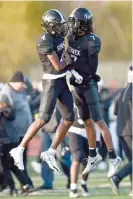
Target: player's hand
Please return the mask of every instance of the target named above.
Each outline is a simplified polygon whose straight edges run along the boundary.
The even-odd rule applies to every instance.
[[[64,51],[64,58],[66,63],[69,64],[73,61],[72,60],[69,54],[67,53],[69,52]]]
[[[79,73],[74,70],[71,70],[72,75],[74,76],[75,80],[76,83],[81,84],[83,80],[83,78],[80,74],[79,76]]]

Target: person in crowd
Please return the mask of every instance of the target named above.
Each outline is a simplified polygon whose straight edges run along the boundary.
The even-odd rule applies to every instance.
[[[80,164],[84,165],[83,166],[83,171],[87,163],[85,160],[86,159],[87,161],[89,154],[89,147],[86,132],[84,125],[83,120],[81,120],[79,115],[77,107],[75,106],[74,110],[75,112],[75,121],[69,130],[68,135],[70,150],[72,157],[72,162],[70,172],[70,183],[71,181],[70,188],[70,192],[69,196],[72,198],[74,198],[79,197],[78,190],[78,183],[77,185],[78,180]],[[81,195],[85,197],[87,197],[89,193],[88,191],[87,182],[88,178],[88,174],[84,174],[81,178]],[[96,144],[98,147],[99,141],[99,140],[98,139]],[[100,137],[99,138],[100,140]]]
[[[27,97],[27,95],[31,93],[32,91],[32,86],[29,80],[25,77],[21,71],[16,71],[13,75],[8,83],[4,85],[1,91],[1,93],[6,95],[8,98],[13,108],[15,114],[15,118],[12,122],[12,124],[16,129],[17,133],[19,136],[19,143],[20,143],[24,136],[26,130],[32,122],[32,116],[29,104]],[[26,165],[27,163],[27,150],[25,150],[24,155],[24,162],[25,168],[24,172],[25,174],[25,178],[27,178],[28,183],[31,187],[30,190],[33,189],[33,184],[28,174]]]
[[[128,83],[125,89],[122,90],[119,96],[118,98],[117,96],[115,107],[115,115],[117,115],[117,133],[120,139],[121,144],[126,156],[127,156],[129,163],[128,163],[116,174],[112,177],[110,178],[111,186],[114,192],[117,194],[119,193],[119,185],[122,180],[127,176],[130,175],[131,182],[132,184],[132,99],[133,73],[133,66],[130,66],[128,72]]]
[[[118,156],[118,151],[116,147],[116,142],[114,138],[115,131],[115,127],[113,128],[112,129],[112,125],[113,127],[112,122],[110,127],[110,121],[111,121],[115,118],[112,115],[111,113],[110,115],[113,105],[112,106],[113,100],[120,90],[121,89],[117,89],[110,91],[111,90],[107,87],[105,87],[105,84],[103,80],[101,79],[99,83],[98,81],[98,87],[100,99],[102,114],[105,122],[110,129],[111,131],[112,139],[115,151]],[[98,168],[103,170],[107,168],[107,165],[105,161],[107,156],[108,152],[105,142],[103,138],[103,136],[101,136],[101,138],[99,152],[102,158],[102,160],[99,165]]]
[[[42,128],[41,133],[41,148],[40,153],[42,153],[44,151],[48,150],[51,145],[52,141],[51,134],[56,132],[56,130],[60,122],[61,118],[60,112],[59,112],[57,108],[56,107],[50,121]],[[43,181],[43,185],[38,188],[38,190],[51,189],[53,189],[54,174],[53,171],[49,168],[48,164],[44,161],[42,161],[41,172],[41,176]]]
[[[27,180],[25,177],[24,172],[22,172],[14,165],[13,160],[10,156],[9,153],[10,150],[16,146],[19,142],[19,135],[14,126],[13,124],[12,126],[12,122],[15,118],[13,107],[11,106],[9,98],[5,95],[1,93],[0,94],[0,164],[0,178],[3,179],[4,185],[8,185],[10,189],[9,194],[10,196],[14,196],[18,195],[17,191],[15,187],[15,183],[11,174],[11,170],[13,172],[23,187],[26,193],[28,188],[29,190],[29,185]]]

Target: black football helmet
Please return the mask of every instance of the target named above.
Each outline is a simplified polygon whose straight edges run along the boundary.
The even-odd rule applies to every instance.
[[[84,31],[86,33],[88,32],[92,32],[93,30],[93,16],[92,14],[88,9],[84,8],[76,8],[70,15],[68,21],[68,28],[70,33],[78,36],[81,31]]]
[[[52,9],[50,10],[49,10],[43,14],[42,19],[42,24],[41,24],[46,30],[48,32],[53,35],[57,36],[61,36],[65,37],[67,35],[68,29],[67,25],[66,20],[62,13],[57,10],[53,9]]]

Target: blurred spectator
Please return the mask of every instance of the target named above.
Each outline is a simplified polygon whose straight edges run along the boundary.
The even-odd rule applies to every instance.
[[[6,186],[6,184],[9,186],[10,190],[9,194],[10,196],[17,195],[17,192],[15,188],[15,184],[11,174],[11,171],[15,174],[21,184],[27,188],[28,187],[28,183],[23,172],[22,172],[14,165],[13,160],[10,156],[9,152],[12,148],[16,147],[19,141],[19,135],[16,129],[12,123],[15,117],[13,109],[7,96],[2,94],[0,94],[0,155],[1,165],[0,174],[0,178],[2,177],[5,184]]]
[[[78,193],[78,187],[77,183],[78,183],[79,170],[81,163],[83,166],[83,171],[86,166],[87,162],[85,159],[87,160],[87,159],[89,155],[89,148],[88,141],[85,128],[83,122],[79,117],[78,111],[76,105],[74,109],[75,113],[75,121],[69,130],[68,135],[70,150],[72,157],[72,163],[70,173],[70,183],[71,181],[70,188],[70,192],[69,196],[72,198],[75,198],[79,196]],[[87,184],[88,174],[84,175],[82,175],[81,180],[81,192],[82,196],[87,197],[89,193],[88,194],[88,189]],[[97,137],[98,139],[98,136]]]
[[[99,89],[99,93],[101,101],[101,106],[103,114],[103,116],[104,120],[108,126],[109,128],[110,126],[110,118],[111,120],[109,113],[110,108],[113,101],[113,100],[117,94],[120,90],[117,88],[117,84],[116,81],[112,81],[111,85],[112,85],[111,91],[109,88],[105,87],[105,84],[103,80],[101,80],[98,84]],[[100,145],[99,152],[103,159],[103,160],[99,165],[99,169],[103,170],[106,169],[107,165],[106,165],[105,161],[108,151],[102,136],[101,135],[101,140]],[[114,136],[113,132],[115,131],[111,132],[112,136],[113,141],[114,140],[113,144],[115,141],[115,139],[113,139],[113,134]]]
[[[110,122],[110,129],[111,131],[113,144],[117,155],[123,159],[123,155],[122,151],[123,153],[122,147],[120,142],[119,137],[117,134],[117,118],[115,114],[114,115],[115,103],[115,99],[114,99],[111,105],[109,110]]]
[[[112,80],[110,83],[109,87],[109,91],[112,92],[113,92],[117,91],[118,87],[118,83],[117,80]]]
[[[30,108],[29,103],[27,97],[27,95],[31,93],[32,91],[32,86],[28,79],[25,77],[21,71],[18,71],[14,73],[9,83],[4,85],[1,92],[7,96],[9,96],[8,97],[13,108],[15,113],[15,118],[12,122],[12,124],[16,129],[19,136],[19,143],[22,140],[25,134],[25,133],[29,126],[32,122],[32,117]],[[27,179],[28,183],[31,187],[32,190],[33,185],[31,180],[28,175],[27,170],[26,164],[27,162],[27,150],[25,150],[24,155],[24,159],[25,171],[24,169],[25,176]]]
[[[109,108],[111,104],[112,100],[109,97],[109,89],[105,87],[105,84],[103,80],[101,78],[101,80],[98,84],[99,93],[101,102],[101,106],[104,120],[108,126],[109,128],[109,121],[110,123],[109,114]],[[106,145],[102,136],[101,137],[99,152],[103,159],[101,163],[100,163],[98,168],[101,170],[105,170],[107,167],[107,165],[105,161],[106,157],[108,153]]]
[[[68,137],[67,135],[61,144],[61,148],[60,161],[61,166],[63,171],[67,178],[67,182],[66,187],[68,189],[70,189],[70,175],[71,159],[71,154],[69,144]]]
[[[128,159],[129,163],[124,166],[117,174],[110,179],[112,188],[115,193],[118,194],[119,192],[119,185],[122,180],[128,175],[130,175],[131,182],[132,184],[132,94],[133,76],[133,68],[132,65],[129,69],[128,74],[128,84],[126,88],[122,90],[119,96],[116,101],[115,112],[115,113],[117,116],[117,133],[120,139],[121,144],[124,151]]]
[[[42,129],[41,136],[41,152],[42,152],[48,149],[50,146],[52,142],[51,136],[50,135],[51,133],[55,133],[56,132],[56,128],[57,128],[60,122],[61,116],[57,108],[56,108],[49,123],[45,125]],[[54,179],[53,172],[49,167],[46,162],[43,161],[42,164],[41,172],[41,176],[43,180],[43,185],[37,189],[40,189],[38,190],[45,189],[52,189],[53,187],[53,181]]]
[[[29,104],[30,102],[30,107],[32,114],[34,120],[35,118],[35,113],[36,115],[39,111],[40,101],[41,97],[41,93],[37,90],[33,90],[31,94],[30,95],[30,99]]]

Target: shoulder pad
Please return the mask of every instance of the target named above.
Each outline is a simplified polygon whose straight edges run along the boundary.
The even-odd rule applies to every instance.
[[[101,48],[101,42],[100,38],[94,35],[94,34],[90,34],[92,35],[89,35],[89,39],[88,44],[89,53],[90,55],[94,54],[98,54],[100,52]]]
[[[39,53],[44,54],[51,54],[52,51],[54,51],[53,43],[53,39],[51,35],[48,33],[43,33],[40,37],[37,42],[37,48]]]

